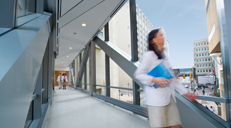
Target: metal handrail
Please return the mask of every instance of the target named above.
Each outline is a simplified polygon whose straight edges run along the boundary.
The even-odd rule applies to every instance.
[[[105,85],[93,85],[95,86],[106,87]]]
[[[118,87],[114,86],[107,86],[110,88],[114,88],[118,89],[129,90],[133,91],[133,89],[131,88]]]
[[[129,90],[133,91],[133,89],[131,88],[127,88],[114,86],[108,86],[109,88],[113,88],[125,90]],[[106,87],[106,85],[93,85],[95,86]]]
[[[227,103],[227,99],[221,97],[217,97],[205,96],[198,96],[197,100],[198,99],[201,100],[210,101],[223,103]]]

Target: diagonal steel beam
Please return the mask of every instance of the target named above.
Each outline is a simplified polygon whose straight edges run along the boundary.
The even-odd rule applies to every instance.
[[[89,56],[89,44],[88,44],[85,49],[84,52],[84,53],[81,65],[79,75],[77,80],[77,84],[76,87],[80,87],[81,84],[82,86],[82,82],[81,81],[83,76],[84,70],[86,66],[87,61]]]
[[[138,66],[139,62],[131,62],[131,56],[126,53],[110,42],[108,41],[105,42],[100,39],[100,38],[96,36],[93,41],[108,55],[111,59],[127,73],[140,87],[144,87],[143,86],[139,81],[135,79],[133,75]]]

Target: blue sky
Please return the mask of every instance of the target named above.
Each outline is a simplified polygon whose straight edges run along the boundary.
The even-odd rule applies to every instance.
[[[174,68],[190,68],[194,65],[193,58],[193,44],[195,40],[204,39],[208,37],[207,28],[206,14],[205,5],[205,0],[136,0],[136,3],[142,11],[147,17],[154,27],[162,26],[165,30],[167,39],[169,42],[169,46],[170,62]]]

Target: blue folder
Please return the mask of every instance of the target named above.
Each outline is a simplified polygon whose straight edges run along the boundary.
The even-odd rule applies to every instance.
[[[168,79],[174,78],[174,76],[170,70],[163,61],[162,62],[149,72],[148,75],[155,77],[162,77]],[[156,89],[159,85],[156,84],[153,85]]]

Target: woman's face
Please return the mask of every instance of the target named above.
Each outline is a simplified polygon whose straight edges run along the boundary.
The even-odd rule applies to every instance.
[[[164,44],[164,39],[163,34],[159,31],[156,35],[156,36],[157,37],[153,38],[153,42],[154,42],[158,45],[159,45],[163,46]]]

